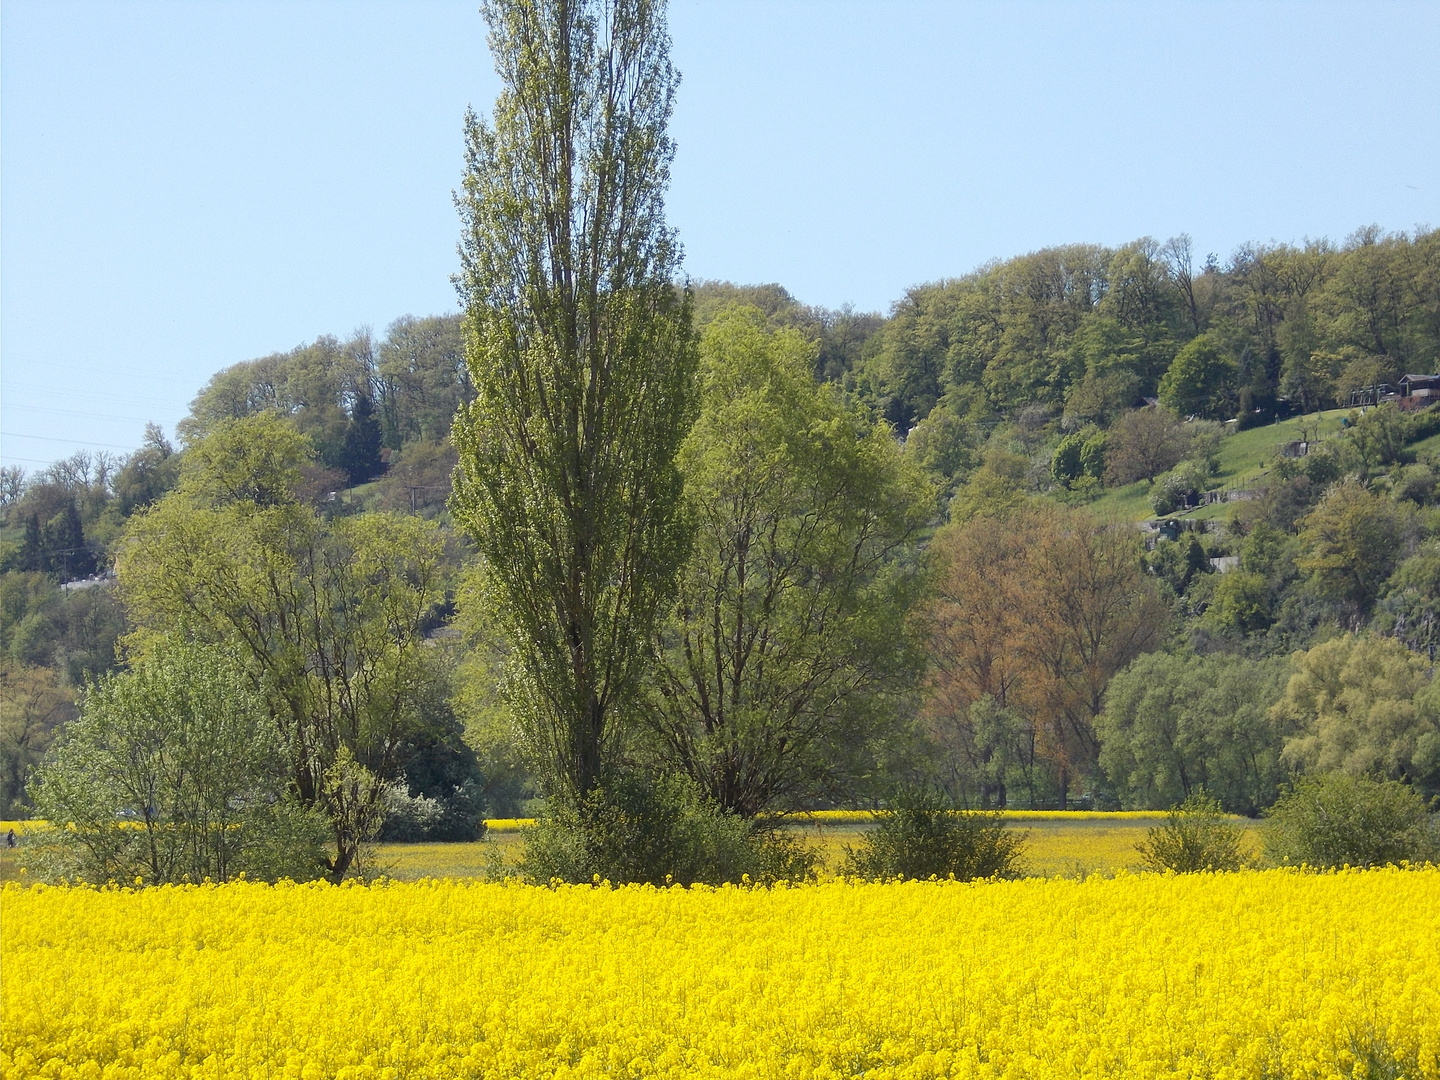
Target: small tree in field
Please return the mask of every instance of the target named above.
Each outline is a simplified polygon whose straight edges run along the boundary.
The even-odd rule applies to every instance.
[[[262,697],[248,683],[239,657],[227,649],[164,641],[130,669],[104,678],[84,695],[79,717],[68,725],[41,768],[32,790],[37,812],[58,827],[35,838],[30,850],[51,873],[93,882],[142,880],[149,883],[230,879],[242,871],[256,877],[317,878],[323,871],[324,819],[287,796],[285,754]]]
[[[663,765],[688,776],[723,810],[749,819],[773,808],[847,793],[856,779],[873,771],[872,749],[892,731],[920,667],[906,619],[921,590],[915,548],[934,501],[929,486],[884,425],[874,426],[813,378],[814,346],[796,331],[771,332],[756,308],[730,308],[713,321],[702,341],[703,404],[699,420],[680,451],[686,504],[695,527],[691,555],[681,570],[675,601],[660,623],[646,722]]]
[[[1246,857],[1242,847],[1243,829],[1226,821],[1220,803],[1199,791],[1169,810],[1167,824],[1148,830],[1146,841],[1136,845],[1146,866],[1151,870],[1184,873],[1239,870],[1245,863]]]
[[[861,877],[921,879],[953,877],[958,880],[1018,876],[1026,837],[1007,829],[999,812],[971,812],[952,809],[930,793],[918,792],[902,797],[895,808],[882,815],[873,831],[865,836],[858,848],[846,850],[845,873]]]
[[[1123,485],[1142,479],[1150,480],[1173,467],[1186,456],[1189,449],[1189,441],[1178,417],[1169,409],[1159,406],[1150,406],[1125,413],[1115,424],[1107,436],[1105,480],[1110,485]]]

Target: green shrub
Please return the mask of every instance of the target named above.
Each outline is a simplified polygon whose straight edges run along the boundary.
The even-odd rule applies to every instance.
[[[1197,504],[1201,494],[1208,485],[1212,470],[1210,464],[1204,460],[1193,458],[1182,462],[1173,469],[1157,478],[1151,493],[1151,505],[1155,513],[1162,516],[1182,508]]]
[[[807,877],[815,861],[812,852],[793,840],[718,809],[701,795],[692,784],[678,777],[651,778],[631,775],[593,792],[578,810],[555,806],[526,833],[520,871],[529,879],[542,882],[558,879],[574,883],[603,880],[615,883],[705,883],[740,882],[747,876],[758,883]]]
[[[1085,441],[1081,434],[1075,433],[1062,439],[1057,446],[1052,457],[1051,466],[1051,475],[1056,482],[1067,488],[1083,473],[1082,451]]]
[[[876,827],[864,837],[858,848],[847,848],[844,873],[868,879],[904,878],[909,879],[947,878],[952,875],[958,880],[1017,876],[1026,838],[1006,828],[1001,813],[960,811],[949,807],[927,793],[912,793],[897,801],[897,806],[879,818]]]
[[[1106,462],[1106,437],[1104,431],[1096,431],[1082,445],[1080,453],[1080,463],[1083,474],[1098,483],[1103,480]]]
[[[1220,802],[1198,792],[1170,809],[1166,825],[1149,829],[1146,841],[1136,845],[1148,869],[1188,873],[1207,871],[1231,871],[1240,869],[1246,861],[1242,846],[1243,829],[1226,821]]]
[[[37,815],[58,825],[27,843],[26,865],[33,878],[157,883],[231,879],[243,872],[249,877],[312,879],[324,870],[325,823],[316,811],[298,806],[286,789],[284,745],[236,655],[225,648],[193,644],[176,637],[156,640],[148,653],[123,671],[104,676],[85,691],[79,714],[56,740],[33,779],[30,792]]]
[[[1269,810],[1265,841],[1267,855],[1279,864],[1332,868],[1343,866],[1365,867],[1438,858],[1437,829],[1419,793],[1397,781],[1380,782],[1337,773],[1301,779]]]

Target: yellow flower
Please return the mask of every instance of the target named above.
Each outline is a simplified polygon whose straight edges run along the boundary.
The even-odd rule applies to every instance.
[[[896,1080],[942,1077],[1321,1077],[1391,1075],[1440,1079],[1440,868],[1309,874],[1286,870],[1214,875],[1143,875],[973,883],[948,881],[735,888],[548,886],[432,880],[356,887],[256,883],[128,889],[4,887],[0,928],[0,1074],[7,1076],[431,1078],[472,1077],[867,1077]]]

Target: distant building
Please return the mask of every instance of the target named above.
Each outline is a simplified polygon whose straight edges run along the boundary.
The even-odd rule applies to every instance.
[[[1415,400],[1440,399],[1440,374],[1404,374],[1399,381],[1399,397]]]

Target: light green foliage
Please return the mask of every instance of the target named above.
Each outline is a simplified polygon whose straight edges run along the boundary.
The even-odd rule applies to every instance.
[[[1307,865],[1314,868],[1363,867],[1440,858],[1440,830],[1417,791],[1396,781],[1378,781],[1334,773],[1301,779],[1270,808],[1264,839],[1267,856],[1281,865]]]
[[[146,424],[143,446],[129,457],[114,479],[113,486],[121,516],[128,517],[138,508],[152,504],[175,486],[178,481],[180,459],[158,425]]]
[[[1262,521],[1253,525],[1242,543],[1240,553],[1240,569],[1245,572],[1258,574],[1270,581],[1279,580],[1293,573],[1292,540],[1287,535],[1266,522]]]
[[[1085,441],[1083,435],[1077,432],[1063,438],[1056,447],[1051,460],[1051,476],[1059,484],[1068,488],[1082,475],[1083,469],[1081,456]]]
[[[154,643],[146,657],[128,670],[102,678],[84,695],[79,718],[68,725],[48,756],[31,788],[37,813],[57,827],[37,844],[49,872],[93,882],[143,880],[147,883],[230,879],[242,871],[254,876],[312,878],[323,872],[324,823],[285,801],[284,751],[261,696],[244,675],[241,658],[230,650],[165,639]]]
[[[378,347],[375,383],[386,445],[398,450],[412,442],[437,443],[447,438],[457,409],[474,395],[464,357],[464,340],[461,321],[457,316],[418,318],[407,316],[393,322]]]
[[[218,425],[214,434],[189,451],[180,489],[131,520],[115,568],[128,610],[138,629],[130,648],[142,653],[155,634],[174,633],[240,650],[253,684],[263,691],[289,756],[291,782],[302,805],[324,810],[333,832],[332,878],[344,877],[363,844],[381,824],[384,786],[399,774],[404,741],[427,724],[440,654],[425,648],[422,629],[434,606],[443,599],[440,538],[433,525],[419,518],[370,513],[327,523],[290,495],[305,445],[282,420],[263,414]]]
[[[1151,504],[1157,515],[1165,515],[1179,509],[1197,504],[1201,494],[1208,486],[1211,469],[1206,461],[1194,458],[1181,462],[1178,466],[1156,479],[1151,498]]]
[[[1362,415],[1353,411],[1350,415],[1350,426],[1347,433],[1361,459],[1369,466],[1389,466],[1401,461],[1406,445],[1411,441],[1413,422],[1393,404],[1385,403],[1376,408],[1369,409]]]
[[[665,761],[690,777],[723,809],[749,818],[777,804],[843,789],[870,741],[892,725],[897,699],[918,673],[905,619],[922,583],[915,566],[915,544],[932,506],[931,488],[883,424],[869,424],[812,377],[813,347],[793,331],[770,332],[756,309],[735,309],[713,321],[702,342],[702,412],[681,453],[687,511],[694,526],[693,552],[681,571],[678,595],[660,629],[656,686],[646,710]]]
[[[1106,463],[1106,437],[1104,432],[1098,430],[1089,434],[1081,446],[1079,462],[1082,475],[1098,482],[1103,480]]]
[[[376,343],[363,331],[345,342],[328,335],[293,350],[237,364],[214,375],[191,404],[191,413],[179,426],[180,435],[191,444],[207,436],[218,423],[273,410],[291,419],[311,440],[322,464],[341,469],[354,454],[354,441],[367,433],[364,413],[374,410],[385,444],[397,450],[412,440],[438,441],[447,435],[457,407],[473,395],[464,362],[460,317],[453,315],[417,319],[407,315],[391,324],[384,339]]]
[[[1401,510],[1391,501],[1371,493],[1355,480],[1347,479],[1333,485],[1316,507],[1299,522],[1299,539],[1303,553],[1296,559],[1297,568],[1310,576],[1313,587],[1322,598],[1361,611],[1368,610],[1397,563],[1404,521]]]
[[[453,490],[452,478],[458,457],[448,436],[441,442],[415,441],[407,443],[403,449],[391,455],[388,470],[376,483],[374,489],[378,498],[378,508],[395,512],[420,514],[428,518],[439,518],[445,513],[448,500]]]
[[[886,320],[877,313],[856,311],[848,304],[837,310],[802,304],[779,284],[738,285],[725,281],[690,281],[694,310],[694,328],[701,334],[724,309],[736,304],[757,307],[765,313],[767,324],[773,328],[799,330],[818,345],[815,368],[817,378],[855,389],[855,372],[869,352]]]
[[[63,683],[55,669],[28,666],[0,658],[0,814],[5,819],[28,818],[32,810],[25,790],[30,776],[59,731],[75,714],[75,692]]]
[[[865,835],[856,849],[848,848],[843,873],[868,879],[921,879],[953,877],[961,881],[1019,876],[1026,835],[1007,829],[1000,813],[956,811],[931,794],[914,791],[898,799],[895,807],[878,818],[875,829]]]
[[[1157,392],[1160,401],[1168,408],[1182,415],[1196,414],[1213,418],[1224,414],[1230,401],[1229,395],[1236,368],[1235,362],[1224,354],[1217,339],[1210,335],[1200,335],[1181,349],[1161,380]]]
[[[1136,846],[1145,864],[1151,871],[1183,873],[1238,870],[1247,862],[1242,847],[1243,828],[1225,821],[1221,804],[1199,791],[1170,809],[1165,825],[1149,829],[1146,840]]]
[[[1186,532],[1180,540],[1172,541],[1162,538],[1158,539],[1153,550],[1147,553],[1144,558],[1146,569],[1165,584],[1178,596],[1185,594],[1197,575],[1208,572],[1208,557],[1198,537],[1194,532]]]
[[[694,366],[689,301],[673,287],[680,252],[662,212],[673,148],[666,131],[678,77],[670,65],[663,9],[645,0],[537,5],[516,1],[485,5],[501,87],[492,127],[468,117],[460,287],[466,309],[467,358],[477,397],[457,418],[453,437],[460,457],[452,510],[485,558],[497,627],[513,648],[508,686],[515,715],[542,754],[551,793],[579,805],[605,772],[644,673],[645,645],[686,549],[675,455],[694,417]]]
[[[949,516],[952,523],[963,523],[976,517],[1001,515],[1027,503],[1028,497],[1024,484],[1029,464],[1024,457],[997,446],[990,446],[985,453],[983,462],[956,491],[949,505]]]
[[[1347,256],[1337,264],[1331,292],[1336,333],[1341,339],[1377,357],[1393,360],[1421,354],[1427,343],[1433,351],[1433,342],[1424,342],[1424,330],[1435,330],[1427,324],[1427,315],[1433,318],[1436,302],[1434,295],[1426,295],[1433,286],[1434,252],[1440,241],[1433,229],[1429,234],[1417,233],[1412,243],[1405,235],[1383,235],[1375,225],[1360,229],[1347,240]]]
[[[124,616],[113,588],[107,585],[72,591],[60,590],[49,576],[36,572],[11,572],[0,576],[0,651],[19,665],[52,669],[60,681],[74,688],[114,667],[116,643],[124,631]]]
[[[1437,479],[1434,468],[1427,464],[1414,464],[1392,472],[1390,477],[1391,495],[1398,502],[1409,501],[1421,507],[1437,503]]]
[[[950,703],[938,693],[927,711],[930,734],[942,752],[936,755],[933,770],[942,789],[955,802],[985,810],[1011,804],[1012,792],[1024,795],[1032,806],[1038,803],[1037,792],[1047,784],[1047,763],[1037,759],[1035,732],[1031,720],[1015,708],[1001,707],[989,693],[967,703]]]
[[[205,439],[219,424],[264,412],[276,412],[293,420],[299,430],[309,437],[321,461],[331,468],[340,466],[347,423],[346,405],[358,396],[370,396],[374,363],[373,344],[364,332],[345,343],[329,335],[284,354],[276,354],[231,366],[215,374],[192,402],[190,415],[179,424],[178,433],[188,445]]]
[[[474,565],[461,578],[455,595],[458,609],[456,624],[461,632],[461,657],[454,672],[451,704],[464,726],[464,740],[475,752],[484,781],[485,804],[494,817],[529,817],[529,804],[537,795],[534,777],[546,767],[542,748],[527,739],[527,731],[516,722],[503,687],[511,650],[493,615],[494,597],[483,566]]]
[[[1431,540],[1424,543],[1413,556],[1400,565],[1387,583],[1386,594],[1378,608],[1374,625],[1376,631],[1396,638],[1412,651],[1433,657],[1440,646],[1440,543]]]
[[[1330,640],[1292,658],[1293,670],[1282,698],[1274,705],[1271,715],[1287,736],[1282,759],[1290,766],[1308,772],[1343,772],[1350,775],[1403,780],[1431,791],[1440,791],[1440,688],[1433,687],[1430,662],[1389,637],[1377,639],[1347,635]]]
[[[188,450],[182,464],[179,489],[185,501],[219,507],[246,503],[260,509],[287,507],[295,501],[303,466],[315,457],[311,442],[276,411],[266,411],[235,420],[216,421],[209,435]]]
[[[1256,573],[1235,570],[1219,576],[1215,582],[1203,620],[1205,624],[1226,634],[1241,636],[1263,632],[1271,623],[1267,585],[1264,577]]]
[[[1142,381],[1144,343],[1140,336],[1113,318],[1096,316],[1085,320],[1077,332],[1071,346],[1071,365],[1084,372],[1082,379],[1071,386],[1066,396],[1065,414],[1069,417],[1106,424],[1132,406]]]
[[[1096,727],[1100,742],[1100,763],[1127,809],[1159,808],[1177,803],[1203,791],[1218,799],[1226,810],[1253,814],[1273,799],[1282,775],[1279,760],[1281,739],[1268,720],[1267,709],[1281,694],[1286,665],[1284,660],[1255,661],[1227,654],[1186,658],[1157,652],[1137,659],[1111,680]]]
[[[1263,421],[1277,390],[1308,412],[1320,406],[1358,359],[1379,361],[1356,378],[1434,370],[1440,358],[1440,314],[1434,282],[1440,229],[1387,237],[1364,229],[1338,248],[1322,240],[1301,247],[1246,245],[1224,267],[1212,262],[1198,269],[1183,235],[1161,245],[1147,238],[1113,249],[1082,245],[1049,248],[982,267],[967,275],[909,289],[861,362],[858,384],[868,401],[902,431],[929,414],[935,403],[961,387],[983,389],[995,410],[1012,415],[1032,402],[1064,403],[1067,418],[1109,425],[1168,376],[1165,399],[1186,414],[1229,415],[1241,396],[1262,412],[1242,417],[1243,422]],[[1349,386],[1339,386],[1342,403],[1348,405]],[[1278,374],[1268,361],[1281,360]]]
[[[1311,297],[1303,293],[1292,299],[1285,318],[1274,334],[1282,360],[1279,389],[1302,412],[1313,412],[1332,397],[1334,373],[1317,351],[1321,342],[1317,322],[1311,310]],[[1313,271],[1317,260],[1301,257],[1306,269]]]
[[[906,452],[940,485],[952,488],[979,464],[986,435],[993,422],[985,403],[984,395],[972,387],[960,387],[946,395],[925,418],[910,431],[906,440]]]

